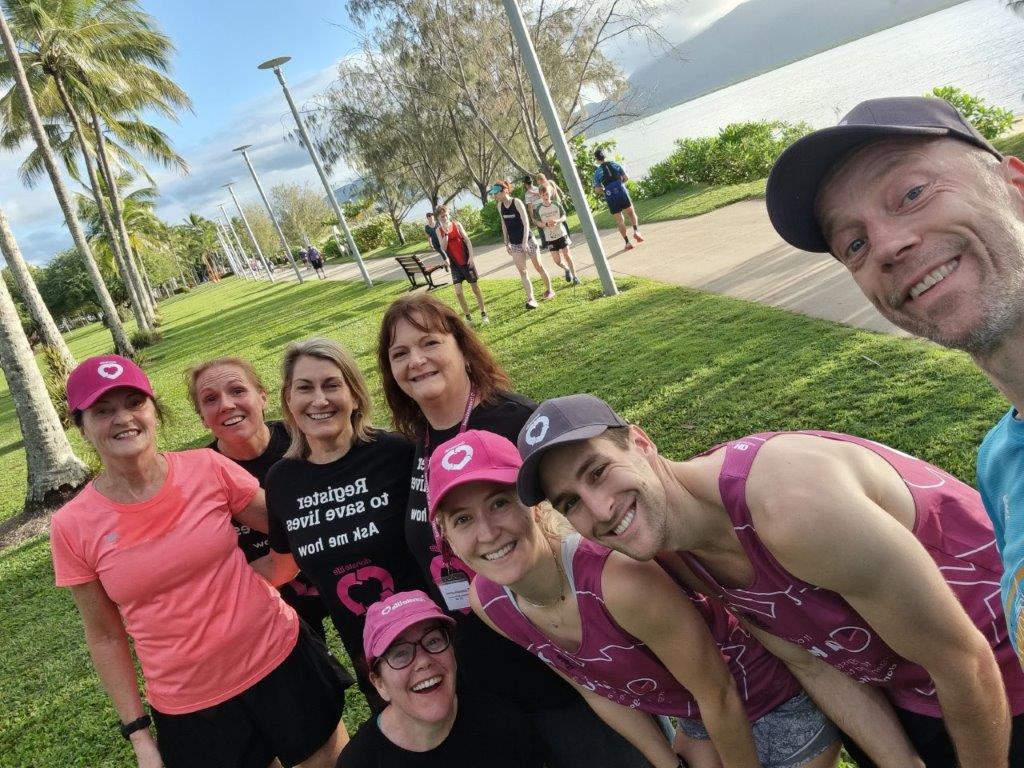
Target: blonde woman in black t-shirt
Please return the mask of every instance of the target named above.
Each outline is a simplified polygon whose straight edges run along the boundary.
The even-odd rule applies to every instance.
[[[369,418],[371,401],[364,379],[351,355],[332,339],[315,338],[287,345],[282,366],[281,407],[292,438],[283,458],[269,471],[266,484],[269,531],[269,555],[276,572],[284,573],[298,566],[319,591],[355,669],[360,686],[374,712],[384,705],[369,681],[361,640],[367,607],[390,594],[423,586],[419,572],[405,545],[403,525],[414,446],[403,436],[373,428]]]
[[[529,716],[544,745],[546,765],[552,768],[620,768],[647,765],[638,751],[599,719],[567,683],[549,672],[536,657],[486,627],[469,609],[468,586],[474,572],[450,553],[441,551],[427,517],[425,464],[434,448],[468,428],[490,431],[514,440],[536,406],[532,400],[509,391],[510,379],[485,345],[449,306],[426,294],[414,294],[395,299],[384,315],[378,342],[378,362],[385,396],[397,430],[416,442],[416,457],[409,488],[405,527],[405,538],[434,599],[458,624],[455,645],[463,680],[480,692],[500,698]]]

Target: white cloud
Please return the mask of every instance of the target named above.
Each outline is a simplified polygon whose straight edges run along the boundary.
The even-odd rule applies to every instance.
[[[218,213],[218,202],[230,203],[230,197],[222,185],[232,181],[240,203],[261,202],[242,157],[232,149],[242,144],[253,144],[250,155],[265,190],[282,183],[309,183],[319,190],[320,181],[306,151],[297,142],[285,140],[295,125],[283,93],[273,73],[268,71],[266,89],[258,97],[229,108],[229,116],[220,122],[222,126],[191,145],[176,148],[189,164],[191,172],[187,177],[163,168],[149,170],[159,188],[157,212],[167,223],[178,223],[192,211],[210,218]],[[16,152],[0,154],[0,200],[24,255],[32,263],[44,265],[57,251],[71,247],[72,242],[48,179],[43,177],[32,190],[23,187],[17,177],[17,168],[31,148],[27,142]],[[299,106],[327,88],[337,76],[337,63],[287,84]],[[340,163],[329,176],[337,188],[354,176],[348,167]],[[203,120],[201,116],[185,115],[183,121]],[[76,186],[65,174],[65,181],[72,189]]]
[[[703,31],[735,8],[749,0],[661,0],[657,5],[658,11],[650,22],[670,44],[677,45]],[[609,47],[612,57],[627,75],[665,51],[649,46],[634,39]]]

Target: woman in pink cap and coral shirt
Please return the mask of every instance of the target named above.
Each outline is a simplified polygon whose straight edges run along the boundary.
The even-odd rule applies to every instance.
[[[345,691],[321,644],[304,628],[276,590],[250,566],[238,546],[232,520],[265,532],[267,525],[264,497],[256,479],[228,459],[209,449],[158,454],[155,435],[161,414],[147,376],[133,361],[112,354],[83,361],[67,379],[67,401],[76,424],[102,460],[102,472],[52,518],[51,543],[57,585],[69,587],[82,618],[93,664],[121,720],[121,734],[131,742],[140,768],[263,767],[285,765],[331,766],[348,737],[341,719]],[[139,692],[128,639],[130,635],[141,666],[158,738],[153,741]]]

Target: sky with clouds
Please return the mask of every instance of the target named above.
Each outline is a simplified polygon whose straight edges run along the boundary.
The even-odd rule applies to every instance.
[[[256,70],[257,63],[285,54],[294,57],[283,69],[290,88],[299,105],[326,89],[334,79],[339,61],[358,52],[356,28],[340,0],[294,0],[287,2],[264,0],[141,0],[142,4],[174,42],[177,49],[171,74],[193,99],[193,112],[184,114],[179,123],[154,119],[192,169],[188,176],[154,167],[149,169],[160,189],[158,212],[165,221],[175,223],[193,211],[212,218],[219,203],[231,202],[222,185],[233,181],[241,204],[260,201],[242,158],[231,149],[242,144],[253,144],[250,155],[265,189],[281,183],[320,184],[304,149],[284,137],[295,126],[274,73]],[[58,251],[71,246],[71,240],[47,178],[29,190],[17,179],[17,168],[30,149],[24,144],[18,151],[0,154],[0,200],[27,260],[42,265]],[[746,0],[663,0],[659,26],[670,41],[680,42],[705,28]],[[625,73],[646,62],[651,55],[643,46],[626,45],[616,54]],[[331,177],[337,187],[352,179],[352,173],[340,163]]]

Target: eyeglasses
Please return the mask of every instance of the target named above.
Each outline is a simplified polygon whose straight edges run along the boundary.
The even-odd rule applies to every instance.
[[[436,627],[429,630],[416,641],[407,641],[392,644],[378,659],[377,664],[382,658],[393,669],[397,671],[405,668],[412,664],[416,654],[416,647],[419,646],[432,655],[440,654],[451,646],[451,636],[446,627]]]

